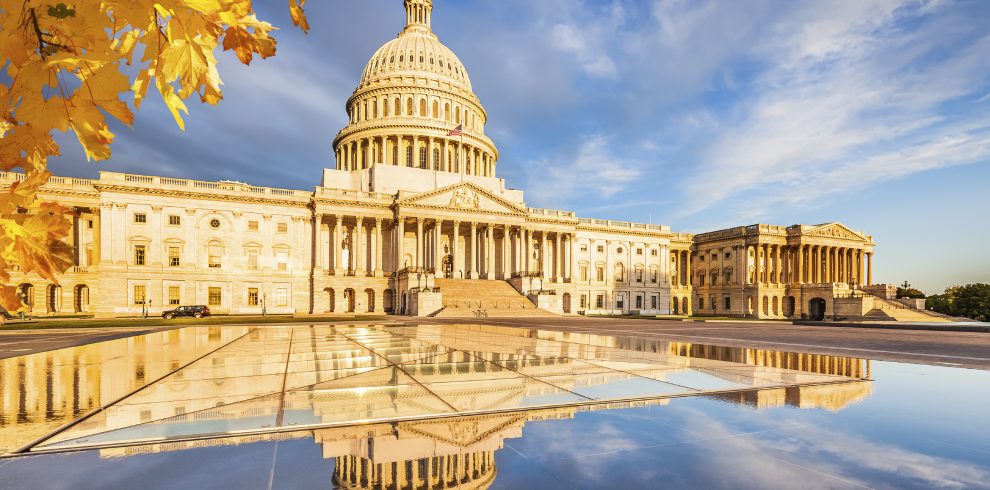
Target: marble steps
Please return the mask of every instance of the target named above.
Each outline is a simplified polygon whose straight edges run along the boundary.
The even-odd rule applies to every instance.
[[[437,279],[436,284],[442,294],[444,309],[437,313],[435,317],[516,317],[553,316],[553,314],[537,308],[529,299],[522,295],[505,281],[491,280]]]

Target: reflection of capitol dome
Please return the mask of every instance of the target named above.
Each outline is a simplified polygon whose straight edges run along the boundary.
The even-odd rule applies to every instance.
[[[399,35],[379,48],[367,63],[358,86],[346,104],[350,122],[334,139],[334,149],[339,170],[363,170],[377,164],[383,164],[494,177],[498,152],[494,144],[483,132],[487,117],[485,109],[472,91],[470,79],[464,66],[453,52],[441,43],[431,29],[432,0],[404,0],[406,12],[406,27]],[[463,136],[448,136],[449,131],[459,126],[463,127]]]

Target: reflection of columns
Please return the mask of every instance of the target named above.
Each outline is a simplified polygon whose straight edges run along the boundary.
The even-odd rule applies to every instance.
[[[416,250],[415,265],[418,269],[424,267],[424,245],[425,245],[423,233],[424,218],[418,216],[416,219],[417,226],[416,231]],[[415,157],[415,150],[414,155]]]
[[[382,228],[383,218],[375,218],[375,236],[374,251],[375,255],[374,266],[374,277],[383,277],[382,262],[383,249],[382,236]]]
[[[333,232],[334,267],[334,275],[339,276],[343,275],[344,271],[342,267],[342,242],[343,238],[341,232],[343,225],[343,216],[339,215],[336,215],[335,226]]]
[[[866,285],[873,285],[872,276],[872,260],[873,252],[866,252],[867,271],[866,280]]]
[[[461,256],[459,244],[459,235],[460,221],[453,221],[452,242],[452,261],[453,265],[452,275],[456,278],[463,278],[462,267],[463,269],[463,259]]]
[[[360,276],[365,274],[366,258],[366,247],[363,223],[364,218],[359,216],[356,221],[355,233],[356,237],[352,242],[352,247],[354,250],[355,260],[356,264],[354,268],[356,275]]]
[[[477,270],[478,266],[478,258],[479,256],[477,248],[477,223],[472,221],[470,225],[471,247],[469,266],[468,269],[470,279],[478,279],[478,274]]]

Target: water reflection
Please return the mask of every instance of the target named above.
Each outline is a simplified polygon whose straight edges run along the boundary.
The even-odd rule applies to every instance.
[[[249,329],[238,327],[191,327],[125,338],[0,360],[0,455],[15,450],[76,419],[109,404],[125,395],[246,334]]]
[[[41,439],[36,449],[68,449],[165,441],[163,447],[184,447],[198,439],[332,426],[389,422],[410,425],[414,419],[568,406],[564,412],[612,406],[599,402],[704,394],[756,408],[790,406],[837,410],[870,396],[871,383],[858,380],[870,374],[870,361],[861,359],[637,339],[472,325],[396,327],[315,325],[298,327],[200,327],[179,329],[0,361],[0,452],[11,452]]]

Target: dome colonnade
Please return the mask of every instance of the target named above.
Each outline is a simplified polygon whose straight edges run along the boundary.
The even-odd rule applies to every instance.
[[[376,164],[392,165],[482,176],[494,177],[499,153],[493,142],[483,133],[488,114],[472,90],[467,71],[454,53],[440,42],[430,28],[431,0],[405,0],[407,18],[405,28],[398,36],[378,49],[366,66],[359,84],[346,104],[350,123],[335,136],[333,144],[338,170],[364,170]],[[462,127],[462,135],[450,135],[451,130]]]

